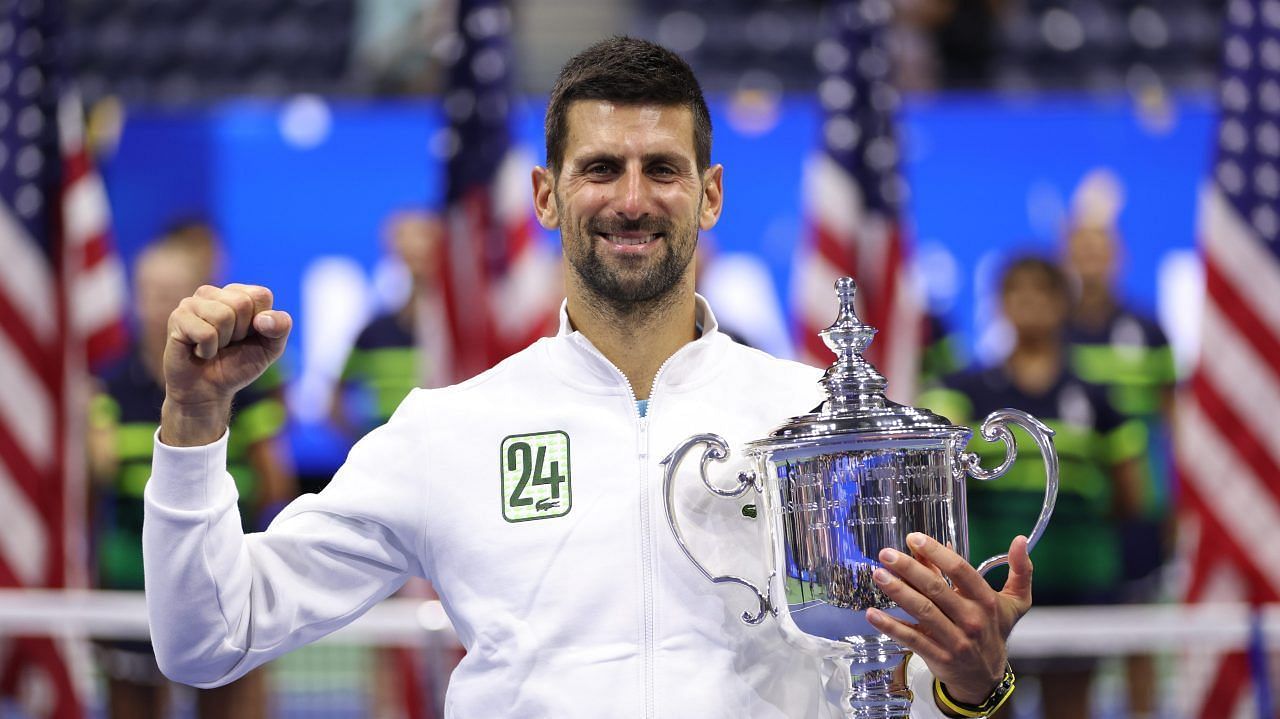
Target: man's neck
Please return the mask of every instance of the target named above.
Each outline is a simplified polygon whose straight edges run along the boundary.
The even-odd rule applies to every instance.
[[[567,309],[572,325],[592,342],[594,346],[626,376],[639,400],[648,399],[656,373],[663,363],[681,347],[697,338],[695,297],[691,289],[678,288],[670,298],[621,311],[607,302],[586,300],[584,293],[570,293]]]
[[[1006,369],[1015,386],[1027,393],[1038,396],[1049,390],[1058,380],[1062,371],[1062,345],[1057,337],[1021,339],[1016,345],[1005,363]]]
[[[1083,288],[1074,310],[1072,319],[1077,326],[1095,330],[1102,329],[1111,318],[1116,305],[1109,288],[1105,285],[1088,285]]]

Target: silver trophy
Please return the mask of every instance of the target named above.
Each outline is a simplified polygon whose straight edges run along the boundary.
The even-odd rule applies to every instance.
[[[862,356],[877,330],[859,322],[854,309],[854,282],[846,276],[835,283],[840,305],[838,319],[820,335],[837,357],[822,379],[828,399],[813,413],[793,418],[763,438],[746,444],[753,470],[740,472],[735,488],[715,487],[707,477],[708,462],[726,460],[730,451],[725,440],[714,433],[687,438],[663,461],[666,514],[675,539],[689,559],[710,582],[742,584],[756,594],[759,609],[742,613],[743,622],[754,625],[773,615],[789,643],[825,658],[850,660],[852,681],[844,706],[848,716],[863,719],[907,719],[912,698],[900,670],[908,651],[869,624],[864,611],[873,606],[903,620],[912,621],[872,580],[879,552],[886,547],[909,553],[905,540],[908,532],[923,532],[968,558],[965,479],[992,480],[1003,474],[1016,458],[1016,443],[1008,423],[1020,425],[1035,441],[1045,462],[1047,479],[1042,510],[1028,540],[1033,548],[1046,528],[1058,491],[1058,462],[1052,441],[1053,431],[1025,412],[1008,408],[991,413],[980,428],[984,440],[1005,442],[1006,459],[992,471],[981,468],[977,455],[965,451],[972,432],[926,410],[897,404],[885,398],[886,379]],[[673,478],[685,454],[703,444],[700,468],[702,483],[715,495],[735,499],[753,491],[763,498],[758,518],[766,523],[770,545],[771,573],[764,589],[741,577],[712,574],[690,553],[673,512]],[[978,564],[980,574],[1009,561],[1005,553]]]

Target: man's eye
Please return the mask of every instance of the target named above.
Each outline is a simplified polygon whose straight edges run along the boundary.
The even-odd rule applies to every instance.
[[[614,169],[610,166],[605,164],[595,164],[588,166],[586,173],[592,175],[607,175],[612,173]]]

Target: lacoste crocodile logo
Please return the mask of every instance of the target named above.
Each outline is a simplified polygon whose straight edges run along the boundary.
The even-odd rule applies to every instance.
[[[536,502],[535,509],[539,512],[544,512],[559,506],[559,501],[553,501],[549,499],[541,499]]]

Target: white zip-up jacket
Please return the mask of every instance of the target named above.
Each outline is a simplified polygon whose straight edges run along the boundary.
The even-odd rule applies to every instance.
[[[725,488],[746,465],[741,445],[820,403],[817,370],[738,345],[718,331],[711,312],[699,297],[704,334],[672,355],[655,376],[646,417],[640,417],[630,383],[562,314],[562,330],[465,383],[443,389],[414,390],[388,423],[361,439],[325,491],[292,502],[263,534],[242,534],[233,481],[225,470],[226,437],[205,447],[175,448],[156,442],[152,477],[147,487],[144,544],[147,602],[157,660],[168,677],[203,688],[224,684],[275,657],[336,630],[394,592],[411,574],[431,579],[467,652],[450,679],[445,708],[448,719],[539,718],[823,718],[843,716],[836,706],[849,674],[786,645],[774,620],[747,627],[738,617],[756,601],[743,587],[709,584],[683,556],[666,524],[660,462],[679,442],[696,433],[716,432],[730,441],[734,454],[710,473]],[[711,496],[696,477],[699,452],[692,452],[677,477],[678,517],[691,548],[713,572],[741,575],[762,583],[768,571],[763,523],[743,515],[742,506],[759,498],[734,501]],[[929,670],[916,658],[908,670],[917,719],[942,717],[932,702]]]

